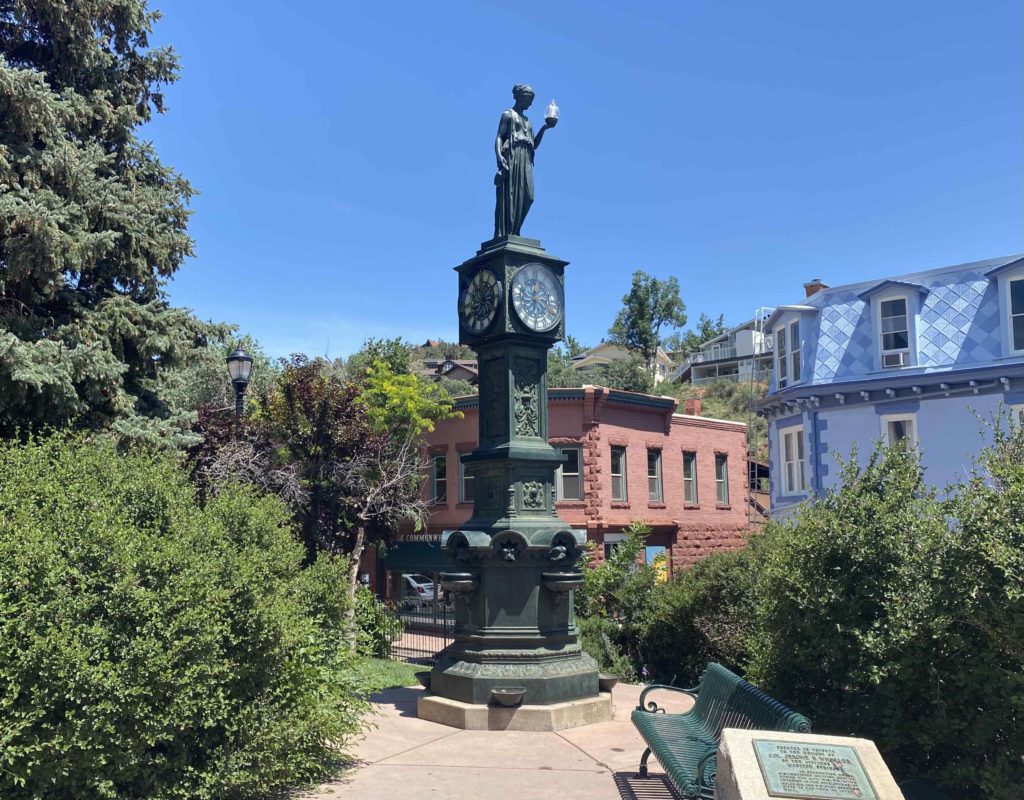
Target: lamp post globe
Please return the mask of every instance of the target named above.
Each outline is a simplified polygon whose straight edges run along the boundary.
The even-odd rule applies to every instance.
[[[244,394],[248,385],[250,372],[252,367],[253,359],[240,345],[228,355],[226,359],[229,375],[235,390],[235,414],[240,417],[243,413],[244,403]]]

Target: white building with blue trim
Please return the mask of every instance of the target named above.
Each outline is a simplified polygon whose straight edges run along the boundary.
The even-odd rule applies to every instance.
[[[779,306],[765,324],[774,342],[773,374],[769,392],[759,409],[769,422],[770,495],[773,516],[786,516],[798,503],[835,486],[839,479],[837,455],[847,459],[855,446],[864,461],[876,442],[908,439],[920,450],[927,482],[942,487],[967,475],[984,441],[982,421],[1006,410],[1024,410],[1024,256],[1019,255],[940,268],[839,287],[828,287],[817,281],[805,285],[807,296],[802,304]]]

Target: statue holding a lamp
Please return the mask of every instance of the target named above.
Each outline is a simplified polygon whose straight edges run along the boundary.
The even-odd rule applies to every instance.
[[[531,87],[524,84],[513,86],[514,107],[502,113],[495,143],[497,170],[494,180],[496,188],[495,223],[494,237],[513,235],[518,236],[534,198],[533,169],[534,154],[540,145],[546,130],[555,127],[558,121],[559,109],[553,100],[545,111],[545,123],[534,137],[531,123],[524,113],[532,104],[535,94]]]

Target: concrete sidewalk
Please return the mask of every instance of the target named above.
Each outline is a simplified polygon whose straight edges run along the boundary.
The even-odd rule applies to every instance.
[[[419,687],[390,690],[374,697],[375,725],[353,750],[360,764],[343,778],[302,797],[306,800],[433,798],[448,800],[476,800],[480,798],[511,800],[671,800],[677,797],[665,782],[655,759],[650,759],[651,775],[644,780],[634,776],[645,745],[628,719],[643,687],[620,684],[614,691],[615,717],[609,722],[553,733],[498,731],[463,731],[416,718],[416,700],[422,691]],[[683,695],[660,692],[655,699],[670,711],[684,711],[693,703]]]

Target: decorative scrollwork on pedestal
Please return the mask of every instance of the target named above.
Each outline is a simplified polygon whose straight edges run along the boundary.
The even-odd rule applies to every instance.
[[[544,484],[539,481],[525,481],[522,485],[522,504],[524,509],[529,510],[543,510],[545,507],[544,492]]]
[[[515,412],[515,433],[520,436],[539,436],[539,405],[538,398],[539,394],[540,374],[539,363],[535,360],[527,358],[514,357],[512,367],[514,386]]]

